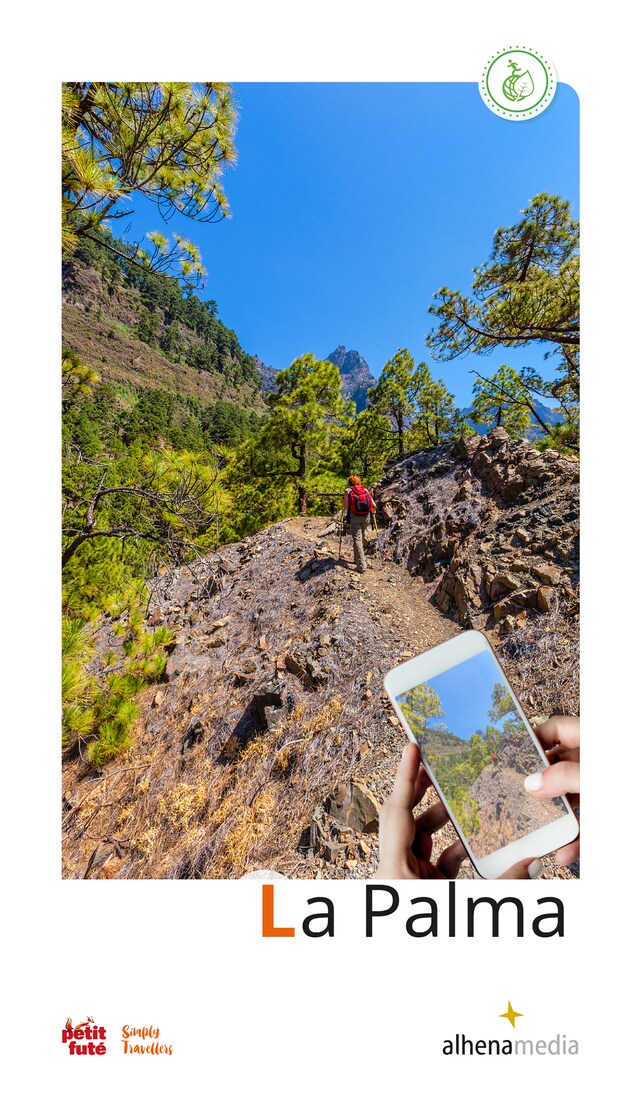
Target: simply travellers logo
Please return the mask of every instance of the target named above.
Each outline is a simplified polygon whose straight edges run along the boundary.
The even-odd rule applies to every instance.
[[[498,116],[515,121],[528,120],[544,111],[552,102],[557,86],[557,77],[552,63],[540,53],[528,47],[514,46],[495,52],[485,66],[479,84],[480,93],[487,106]]]

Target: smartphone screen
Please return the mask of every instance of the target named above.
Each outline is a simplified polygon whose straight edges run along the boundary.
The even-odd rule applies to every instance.
[[[565,816],[568,809],[561,798],[540,800],[528,795],[523,786],[524,777],[544,767],[544,761],[525,724],[510,688],[492,654],[485,650],[396,695],[397,702],[418,744],[424,761],[439,786],[446,801],[475,856],[480,859]]]

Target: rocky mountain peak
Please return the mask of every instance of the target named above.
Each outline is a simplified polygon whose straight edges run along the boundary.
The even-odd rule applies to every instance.
[[[355,401],[357,413],[366,407],[367,400],[367,391],[376,382],[366,361],[357,350],[353,349],[348,351],[344,345],[339,345],[332,353],[326,356],[327,360],[338,366],[341,375],[344,395],[347,399]]]
[[[342,369],[343,366],[348,354],[345,345],[338,345],[334,352],[326,358]]]
[[[367,391],[376,381],[365,359],[355,349],[347,350],[344,345],[338,345],[336,349],[329,355],[324,358],[337,366],[341,375],[344,397],[355,402],[357,412],[363,411],[367,403]],[[255,360],[256,366],[261,378],[263,388],[268,391],[275,391],[275,377],[277,373],[275,368],[265,365],[256,355]]]

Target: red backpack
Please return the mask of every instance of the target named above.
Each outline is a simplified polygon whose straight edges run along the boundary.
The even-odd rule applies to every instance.
[[[360,485],[349,488],[349,507],[348,511],[349,515],[362,516],[368,514],[371,510],[371,498],[368,492],[364,486]]]

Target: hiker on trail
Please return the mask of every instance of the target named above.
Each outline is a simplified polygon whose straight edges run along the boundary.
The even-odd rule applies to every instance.
[[[370,516],[376,514],[376,506],[370,493],[363,485],[359,475],[349,475],[348,486],[343,499],[343,509],[346,516],[346,521],[353,540],[354,552],[354,559],[359,573],[364,573],[366,569],[366,563],[364,551],[364,530],[369,521]]]

